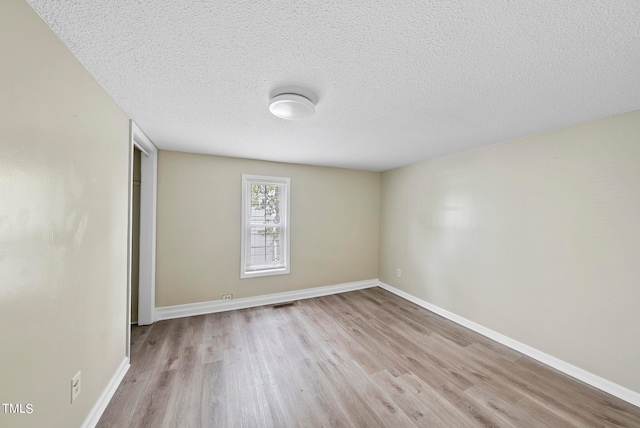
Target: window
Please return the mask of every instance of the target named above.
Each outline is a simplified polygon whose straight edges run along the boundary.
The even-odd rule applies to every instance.
[[[241,254],[241,278],[247,278],[271,275],[286,274],[290,273],[289,260],[289,198],[290,178],[258,176],[242,174],[242,231]]]

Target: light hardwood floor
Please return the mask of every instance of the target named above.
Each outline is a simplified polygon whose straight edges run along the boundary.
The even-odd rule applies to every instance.
[[[132,365],[102,417],[97,427],[441,427],[495,426],[500,427],[617,427],[640,427],[640,408],[597,390],[379,288],[298,301],[296,305],[274,309],[269,306],[159,322],[152,326],[134,328],[132,332]]]

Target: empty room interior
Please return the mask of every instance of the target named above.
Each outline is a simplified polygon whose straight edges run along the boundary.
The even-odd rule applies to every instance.
[[[571,2],[303,1],[92,1],[2,0],[0,8],[0,427],[224,427],[443,426],[634,427],[640,424],[640,2],[628,0]]]

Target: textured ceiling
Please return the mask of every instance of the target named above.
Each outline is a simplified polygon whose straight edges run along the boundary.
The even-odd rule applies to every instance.
[[[559,1],[555,0],[519,1],[298,0],[260,1],[148,0],[78,1],[28,0],[34,8],[121,107],[161,149],[299,163],[382,170],[640,108],[640,0]],[[295,89],[317,102],[315,117],[304,121],[286,121],[270,115],[268,107],[270,96]]]

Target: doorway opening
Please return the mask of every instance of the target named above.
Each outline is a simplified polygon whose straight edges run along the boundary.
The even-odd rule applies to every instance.
[[[131,358],[131,324],[148,325],[155,321],[155,292],[156,232],[157,169],[157,161],[158,153],[157,149],[135,123],[131,121],[130,171],[129,238],[129,272],[127,288],[129,305],[126,323],[126,351],[127,357]]]
[[[132,324],[138,324],[139,285],[140,265],[140,211],[141,173],[141,160],[142,152],[136,147],[133,148],[133,163],[132,202],[132,228],[131,245],[132,249],[131,256],[131,312],[130,319]]]

